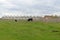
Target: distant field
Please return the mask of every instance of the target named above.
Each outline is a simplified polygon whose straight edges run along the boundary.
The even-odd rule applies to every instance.
[[[0,40],[60,40],[60,23],[56,23],[55,21],[55,23],[51,22],[47,23],[48,22],[37,22],[39,21],[34,22],[22,21],[20,21],[16,22],[12,20],[10,21],[11,20],[6,21],[8,20],[0,20]],[[59,32],[53,32],[53,30],[55,30]]]

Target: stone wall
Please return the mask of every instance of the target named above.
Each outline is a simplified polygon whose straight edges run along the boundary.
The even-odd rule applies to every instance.
[[[26,20],[30,18],[33,18],[33,21],[39,21],[50,22],[60,22],[60,17],[54,18],[47,18],[47,19],[43,17],[37,17],[25,16],[20,16],[22,17],[18,16],[14,17],[10,16],[6,16],[1,18],[2,19],[13,19],[22,20]]]

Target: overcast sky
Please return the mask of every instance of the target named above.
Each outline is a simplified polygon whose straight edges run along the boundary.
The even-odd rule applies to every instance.
[[[55,15],[53,14],[60,15],[60,0],[0,0],[0,17],[4,15],[13,15],[11,16],[15,15],[16,17],[16,15],[21,16],[26,15],[30,16],[28,15],[37,16],[50,15]]]

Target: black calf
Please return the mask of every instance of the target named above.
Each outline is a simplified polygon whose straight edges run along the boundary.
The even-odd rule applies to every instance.
[[[33,21],[33,19],[31,18],[29,18],[28,21]]]
[[[17,20],[14,21],[17,22]]]

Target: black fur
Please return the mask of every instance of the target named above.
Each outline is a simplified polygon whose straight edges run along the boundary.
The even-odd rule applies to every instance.
[[[16,22],[17,22],[16,18],[15,21]]]
[[[28,21],[33,21],[33,19],[31,18],[29,18]]]

